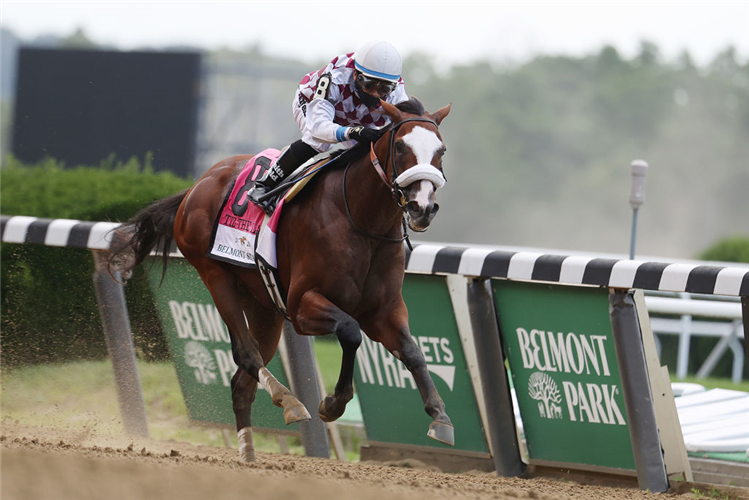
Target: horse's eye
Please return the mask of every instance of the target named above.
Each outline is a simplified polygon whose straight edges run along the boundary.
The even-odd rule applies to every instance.
[[[439,165],[442,165],[443,157],[445,153],[445,150],[443,149],[439,150],[435,153],[436,159],[438,161]]]
[[[402,142],[396,142],[395,147],[396,153],[400,155],[406,154],[408,150],[408,147]]]

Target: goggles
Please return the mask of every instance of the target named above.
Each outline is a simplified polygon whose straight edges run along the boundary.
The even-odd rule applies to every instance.
[[[357,71],[356,79],[359,84],[365,91],[370,92],[377,90],[380,95],[387,95],[395,90],[397,83],[379,79],[371,78]]]

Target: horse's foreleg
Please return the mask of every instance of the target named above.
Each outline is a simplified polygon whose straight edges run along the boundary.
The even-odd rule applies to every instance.
[[[310,291],[303,296],[297,312],[295,325],[298,332],[310,335],[320,335],[335,333],[342,348],[342,361],[340,375],[333,394],[323,399],[318,408],[318,414],[323,422],[332,422],[339,418],[344,412],[347,404],[353,397],[353,380],[356,352],[362,340],[360,327],[357,321],[333,304],[320,294]]]
[[[426,413],[432,417],[433,421],[429,427],[428,436],[440,442],[454,446],[454,431],[451,421],[446,412],[445,405],[434,384],[433,380],[429,374],[425,359],[415,340],[409,332],[407,327],[402,327],[400,338],[400,349],[393,350],[389,349],[392,353],[402,361],[413,376],[421,395]]]
[[[426,413],[432,417],[433,421],[429,427],[428,436],[445,444],[454,445],[454,430],[450,419],[446,412],[445,405],[435,386],[434,382],[429,374],[425,358],[411,334],[408,325],[408,316],[405,304],[401,301],[387,316],[371,319],[364,325],[365,331],[372,339],[380,342],[390,352],[406,366],[413,376],[423,401]]]

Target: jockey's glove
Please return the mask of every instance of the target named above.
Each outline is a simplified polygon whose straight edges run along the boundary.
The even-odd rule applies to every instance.
[[[377,140],[380,136],[380,132],[378,130],[364,127],[362,126],[358,126],[354,127],[349,127],[346,133],[347,140],[355,140],[359,142],[373,142]]]

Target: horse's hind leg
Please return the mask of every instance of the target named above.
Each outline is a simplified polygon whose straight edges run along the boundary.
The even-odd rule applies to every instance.
[[[256,461],[251,421],[251,408],[256,395],[258,381],[247,373],[244,369],[238,368],[231,381],[232,399],[234,412],[237,426],[238,446],[240,459],[248,462],[252,462]]]
[[[258,381],[247,373],[244,369],[238,368],[231,382],[233,408],[237,425],[239,455],[242,460],[252,462],[256,460],[254,446],[251,418],[251,409],[257,393]],[[252,335],[258,342],[260,351],[264,364],[268,364],[275,354],[281,334],[283,319],[276,311],[263,308],[249,293],[244,292],[241,296],[244,312]]]
[[[302,298],[296,316],[295,326],[299,332],[309,335],[320,335],[335,333],[343,350],[341,370],[334,394],[326,397],[319,405],[318,413],[323,422],[332,422],[339,418],[344,412],[347,404],[353,397],[353,377],[356,352],[362,340],[360,328],[358,322],[318,293],[308,291]]]
[[[259,382],[270,394],[274,404],[284,409],[284,419],[287,424],[311,418],[307,410],[271,373],[266,367],[258,340],[249,331],[245,318],[241,296],[244,291],[239,289],[235,275],[227,271],[222,264],[208,258],[190,259],[191,264],[197,269],[204,283],[210,292],[216,306],[229,331],[234,360],[238,367],[246,372]],[[257,337],[266,344],[266,338],[260,335]],[[273,352],[277,344],[272,345]]]

